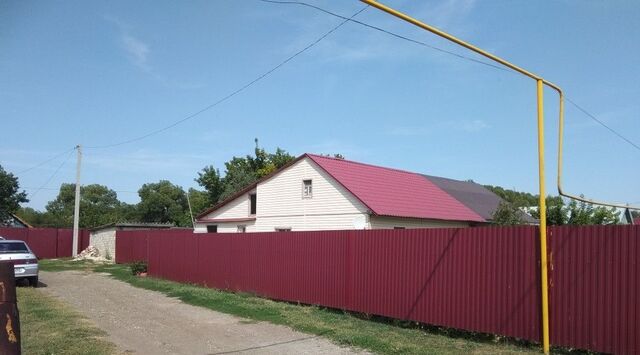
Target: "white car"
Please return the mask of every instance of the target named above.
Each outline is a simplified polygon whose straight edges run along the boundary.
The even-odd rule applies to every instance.
[[[35,255],[24,241],[16,240],[8,240],[4,239],[0,239],[0,261],[11,261],[14,266],[14,272],[16,281],[24,279],[28,280],[30,285],[37,288],[38,282],[38,261]]]

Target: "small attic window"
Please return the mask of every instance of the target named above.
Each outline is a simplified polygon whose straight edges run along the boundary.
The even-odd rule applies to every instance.
[[[312,180],[310,179],[306,179],[308,180],[303,180],[303,184],[302,197],[305,198],[312,198]]]
[[[250,215],[255,215],[257,210],[257,196],[255,193],[249,195],[250,203]]]

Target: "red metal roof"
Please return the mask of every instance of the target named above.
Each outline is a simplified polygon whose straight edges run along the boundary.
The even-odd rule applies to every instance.
[[[310,154],[305,154],[356,197],[376,215],[387,216],[416,218],[484,222],[486,220],[420,174],[394,169],[376,166],[345,160]]]

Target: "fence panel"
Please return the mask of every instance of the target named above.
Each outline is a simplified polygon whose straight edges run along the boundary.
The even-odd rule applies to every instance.
[[[116,231],[116,263],[128,263],[141,260],[148,260],[147,233],[146,229],[141,231]]]
[[[313,304],[479,332],[491,333],[535,341],[540,341],[540,289],[538,228],[525,227],[489,227],[458,229],[388,230],[266,233],[228,234],[193,234],[189,231],[118,232],[116,244],[120,263],[124,255],[131,260],[148,260],[150,275],[185,282],[192,282],[215,288],[253,293],[274,299]],[[597,227],[549,227],[551,343],[555,345],[624,354],[640,353],[640,307],[636,304],[640,296],[640,226],[601,226]]]
[[[0,236],[4,237],[6,239],[20,240],[24,241],[28,243],[28,233],[29,229],[27,228],[0,228]]]
[[[68,257],[72,256],[72,229],[40,228],[0,228],[0,236],[4,237],[8,239],[21,240],[25,241],[37,256],[42,259]],[[79,251],[84,249],[88,246],[89,240],[89,232],[81,228],[79,236]]]
[[[450,327],[504,335],[538,341],[540,332],[537,306],[539,302],[535,227],[518,227],[511,228],[436,229],[432,230],[388,230],[371,233],[367,231],[354,232],[351,242],[351,256],[349,293],[351,302],[347,308],[368,313]]]
[[[57,248],[58,241],[57,243],[58,230],[51,228],[34,228],[28,230],[28,240],[27,242],[29,246],[38,258],[54,258],[58,257]]]
[[[640,297],[640,226],[585,226],[581,227],[549,227],[550,254],[550,296],[551,340],[553,344],[575,347],[608,353],[625,354],[640,354],[640,307],[638,303]]]
[[[58,257],[67,257],[72,255],[72,241],[73,229],[57,229],[57,253]]]

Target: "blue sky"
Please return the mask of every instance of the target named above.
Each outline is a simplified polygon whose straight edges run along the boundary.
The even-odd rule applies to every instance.
[[[84,149],[82,183],[100,183],[117,191],[122,201],[137,202],[137,190],[143,183],[167,179],[186,188],[196,186],[193,179],[206,164],[221,167],[232,156],[252,153],[254,136],[268,151],[280,147],[292,153],[341,153],[349,159],[425,173],[537,192],[537,163],[535,83],[529,79],[464,60],[377,32],[350,22],[260,82],[227,101],[167,131],[133,143],[105,149]],[[342,20],[303,6],[265,4],[258,1],[64,1],[58,2],[9,0],[0,3],[0,117],[3,133],[0,142],[0,165],[16,173],[79,144],[89,146],[110,144],[134,138],[182,119],[236,90],[326,33]],[[573,100],[634,142],[640,142],[640,21],[639,1],[477,1],[471,0],[407,1],[389,0],[385,3],[493,52],[560,85]],[[617,202],[640,203],[639,152],[567,103],[564,188],[569,192]],[[68,153],[42,166],[19,175],[20,183],[31,195],[29,206],[40,209],[55,196],[61,182],[74,182],[75,156]],[[453,52],[478,58],[469,52],[370,7],[355,18]],[[556,96],[546,90],[547,192],[555,193],[557,138]],[[365,6],[357,1],[309,1],[346,17]]]

